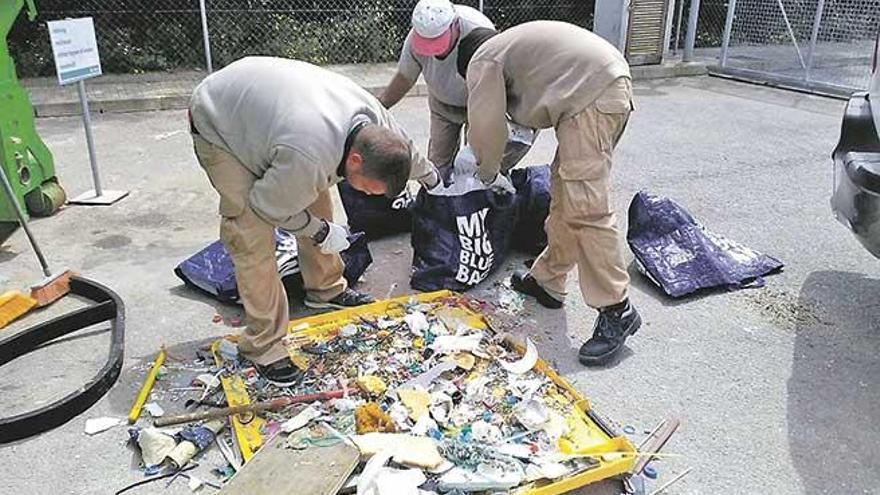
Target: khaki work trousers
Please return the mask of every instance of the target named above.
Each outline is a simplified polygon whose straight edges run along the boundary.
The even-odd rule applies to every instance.
[[[580,287],[585,303],[594,308],[601,308],[621,302],[627,297],[629,278],[624,262],[611,196],[612,153],[624,130],[631,110],[632,87],[630,79],[620,78],[615,81],[594,103],[573,117],[560,121],[555,129],[559,145],[551,169],[551,204],[545,227],[548,238],[548,246],[535,261],[530,272],[537,282],[552,295],[561,300],[565,298],[567,274],[577,265]]]
[[[428,100],[430,112],[430,131],[428,149],[428,158],[444,176],[451,170],[451,166],[459,149],[461,142],[462,128],[467,120],[467,108],[448,105],[437,100],[430,95]]]
[[[220,237],[233,261],[240,298],[246,313],[246,328],[239,341],[239,350],[247,358],[258,364],[266,365],[286,357],[287,353],[280,341],[286,334],[289,317],[289,305],[287,295],[278,273],[275,251],[274,226],[263,220],[251,209],[248,199],[251,188],[257,177],[227,151],[210,143],[197,135],[193,135],[195,152],[199,162],[220,196],[219,211],[221,216]],[[348,284],[343,277],[344,265],[339,254],[323,254],[311,239],[297,236],[298,258],[308,298],[323,301],[330,300],[344,291]],[[333,219],[333,205],[329,189],[323,192],[307,210],[315,216],[326,219]]]

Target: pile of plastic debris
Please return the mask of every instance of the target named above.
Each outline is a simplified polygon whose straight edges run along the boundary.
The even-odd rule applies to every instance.
[[[154,391],[148,412],[166,416],[181,410],[209,411],[227,406],[223,381],[232,377],[242,383],[252,405],[322,393],[332,399],[263,410],[189,424],[181,428],[130,427],[128,436],[141,453],[142,466],[147,476],[171,477],[197,462],[214,466],[218,484],[185,475],[196,490],[204,485],[216,487],[245,466],[248,457],[228,421],[257,425],[264,445],[282,434],[287,448],[296,450],[345,442],[357,447],[362,460],[345,485],[360,495],[416,494],[507,491],[534,482],[544,484],[597,468],[601,463],[623,459],[626,453],[610,450],[600,456],[583,454],[585,447],[607,444],[610,436],[585,427],[571,391],[551,380],[540,366],[536,348],[528,339],[523,349],[506,337],[469,323],[469,300],[453,297],[424,302],[411,300],[380,317],[361,316],[332,328],[294,327],[285,342],[292,360],[302,372],[297,383],[289,387],[276,387],[257,374],[252,365],[240,357],[233,342],[222,338],[209,349],[199,350],[194,361],[178,367],[161,381],[175,383]]]

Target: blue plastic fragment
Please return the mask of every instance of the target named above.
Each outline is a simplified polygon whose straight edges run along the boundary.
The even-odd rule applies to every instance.
[[[159,465],[152,465],[154,466],[149,466],[145,467],[144,474],[146,476],[152,476],[156,475],[160,472],[161,466]]]
[[[624,434],[625,433],[631,435],[636,433],[636,429],[632,426],[631,425],[627,425],[623,427]]]
[[[201,451],[208,447],[214,441],[216,434],[210,429],[203,426],[189,426],[180,431],[179,436],[184,440],[190,441]]]
[[[656,479],[658,475],[658,472],[650,463],[643,468],[643,474],[647,477],[651,479]]]

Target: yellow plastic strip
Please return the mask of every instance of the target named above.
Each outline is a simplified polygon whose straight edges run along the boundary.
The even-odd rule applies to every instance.
[[[147,375],[134,403],[131,408],[128,415],[128,424],[134,424],[139,417],[143,407],[147,400],[153,387],[161,367],[164,363],[166,358],[166,354],[164,346],[157,355],[148,374]]]
[[[264,423],[264,419],[256,415],[247,418],[248,422],[242,422],[240,416],[236,415],[231,418],[232,429],[243,458],[245,462],[250,460],[263,443],[263,439],[260,433],[261,428]],[[229,406],[249,405],[250,401],[244,382],[238,375],[219,378]],[[211,348],[216,364],[223,365],[218,351],[221,339],[213,342]]]

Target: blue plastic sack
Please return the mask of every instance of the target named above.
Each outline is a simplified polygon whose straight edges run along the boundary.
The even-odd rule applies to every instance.
[[[189,286],[197,288],[223,302],[238,302],[239,297],[232,260],[221,241],[217,240],[179,264],[174,270],[175,274]],[[276,243],[276,256],[279,274],[289,294],[301,294],[303,290],[303,283],[298,262],[296,241],[295,236],[285,231],[276,229],[275,233]],[[361,236],[346,250],[341,253],[345,266],[344,277],[353,285],[363,274],[372,261],[366,237]]]
[[[511,181],[516,190],[518,206],[518,220],[513,235],[513,249],[534,256],[540,254],[547,245],[547,237],[544,228],[544,224],[549,212],[551,198],[550,193],[550,187],[551,173],[549,164],[515,169],[510,172]]]
[[[772,257],[755,251],[743,245],[712,232],[701,225],[682,207],[669,198],[654,196],[642,191],[635,195],[629,207],[627,240],[641,272],[645,274],[669,296],[680,297],[701,290],[715,287],[738,288],[750,285],[763,286],[762,276],[778,271],[783,267],[783,263]]]
[[[518,214],[516,195],[497,195],[487,189],[475,177],[465,179],[458,179],[456,183],[441,193],[422,191],[418,194],[413,210],[412,244],[414,253],[412,269],[411,288],[423,291],[446,289],[466,291],[484,280],[503,263],[509,252]]]
[[[412,226],[411,208],[415,201],[415,196],[409,188],[404,189],[403,193],[395,198],[390,198],[380,195],[368,195],[353,188],[349,183],[344,181],[338,185],[341,200],[347,215],[349,228],[353,232],[364,232],[369,240],[373,240],[386,236],[410,231]]]

